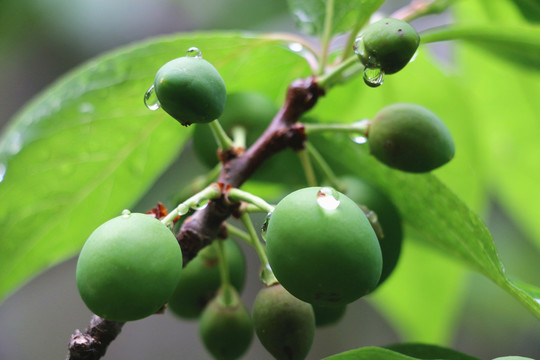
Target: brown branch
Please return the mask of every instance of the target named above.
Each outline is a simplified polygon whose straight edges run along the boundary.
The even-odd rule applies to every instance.
[[[273,155],[289,147],[297,150],[303,148],[305,139],[304,126],[297,122],[301,115],[313,107],[323,92],[318,86],[314,78],[296,80],[289,87],[284,105],[276,115],[267,129],[255,143],[242,154],[225,157],[222,170],[218,180],[222,185],[223,192],[232,187],[240,187],[264,161]],[[239,204],[230,204],[223,193],[219,199],[210,201],[206,208],[198,211],[185,221],[176,237],[182,249],[184,266],[204,247],[224,232],[223,222],[238,210]],[[83,334],[78,329],[70,338],[68,360],[97,360],[104,355],[108,346],[120,332],[125,323],[106,320],[94,315],[89,326]]]

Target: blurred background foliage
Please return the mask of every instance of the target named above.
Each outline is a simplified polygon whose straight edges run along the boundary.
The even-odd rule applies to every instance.
[[[0,98],[0,129],[31,98],[61,75],[87,59],[119,46],[157,35],[196,30],[297,31],[285,1],[245,0],[1,0],[0,5],[0,80],[4,89]],[[415,243],[407,243],[400,268],[408,268],[406,279],[399,270],[389,281],[393,299],[382,291],[368,301],[360,301],[350,306],[346,318],[338,326],[318,331],[310,359],[317,359],[330,354],[365,345],[381,345],[404,340],[426,341],[449,345],[472,355],[487,359],[505,355],[520,355],[540,359],[540,323],[525,308],[485,278],[462,267],[438,252]],[[476,131],[489,131],[490,113],[475,114],[485,120],[475,123],[471,136],[460,140],[471,154],[478,150],[478,158],[461,163],[473,173],[486,162],[501,162],[500,167],[508,166],[517,185],[508,184],[508,178],[498,180],[496,172],[487,174],[495,179],[488,182],[473,176],[460,182],[451,169],[440,171],[441,178],[456,180],[449,185],[473,208],[481,215],[491,232],[507,271],[515,277],[540,286],[539,226],[534,223],[538,207],[527,207],[528,194],[532,199],[538,196],[525,193],[516,201],[507,192],[528,190],[540,171],[538,158],[512,166],[504,155],[504,140],[499,137],[501,130],[477,143],[474,137]],[[52,268],[17,291],[0,305],[0,360],[64,358],[68,337],[76,327],[85,328],[90,315],[79,298],[74,283],[74,259]],[[128,325],[104,358],[208,359],[198,339],[196,324],[177,321],[171,314],[150,318]],[[484,81],[482,71],[474,72],[474,66],[502,71],[508,66],[503,60],[485,63],[475,48],[457,51],[451,43],[429,45],[444,72],[461,71],[453,66],[466,56],[472,65],[469,81],[477,85]],[[538,2],[533,0],[493,1],[487,21],[509,22],[522,17],[537,25],[540,18]],[[143,211],[154,204],[156,199],[169,198],[179,184],[170,180],[179,176],[173,166],[134,210]],[[193,159],[189,145],[178,162],[190,172],[181,174],[181,184],[205,170]],[[248,262],[251,269],[244,300],[250,305],[259,286],[256,279],[257,260],[251,257]],[[413,23],[418,30],[451,21],[454,14],[448,13],[427,17]],[[523,111],[537,120],[540,116],[536,109],[515,108],[508,104],[508,124],[493,125],[500,127],[507,126]],[[468,101],[483,101],[489,111],[489,101],[501,101],[500,92],[490,92],[490,82],[486,81],[485,92]],[[423,272],[420,263],[429,269],[429,262],[440,271],[430,279],[423,273],[417,273],[422,282],[410,282],[412,271]],[[482,1],[471,1],[471,5],[462,5],[460,16],[469,13],[476,21]],[[256,340],[245,359],[269,359]],[[409,2],[405,0],[391,0],[380,10],[387,13]],[[428,295],[423,299],[410,294],[422,293],[428,285],[441,291],[436,296]],[[323,118],[332,112],[321,103],[318,114]],[[511,146],[536,146],[534,140]],[[529,97],[537,99],[540,94],[532,92]],[[517,76],[526,76],[526,72],[519,70]],[[417,313],[406,310],[412,307],[418,309]],[[515,84],[506,83],[510,89],[515,89]],[[539,133],[526,134],[536,139]],[[488,190],[480,188],[490,182]],[[441,96],[434,90],[432,96]],[[395,290],[398,283],[401,294]]]

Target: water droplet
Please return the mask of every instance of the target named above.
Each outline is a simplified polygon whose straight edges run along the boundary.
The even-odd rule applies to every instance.
[[[198,202],[198,203],[193,206],[192,205],[192,209],[197,210],[201,210],[207,207],[209,202],[209,200],[207,199],[203,199]]]
[[[92,114],[95,110],[95,108],[93,104],[86,102],[84,102],[79,105],[78,109],[81,114]]]
[[[288,46],[291,51],[299,53],[300,52],[304,50],[304,49],[303,45],[297,42],[292,42],[294,43],[290,43]]]
[[[185,204],[181,203],[183,204],[178,205],[177,209],[178,215],[182,216],[188,213],[189,211],[189,207]]]
[[[352,141],[358,144],[363,144],[367,142],[367,138],[365,135],[365,131],[370,123],[370,119],[364,119],[353,123],[354,126],[359,128],[359,132],[357,134],[356,132],[351,134],[350,136]]]
[[[131,211],[127,209],[124,209],[122,212],[122,216],[123,218],[127,218],[131,215]]]
[[[365,67],[364,69],[363,76],[364,82],[369,86],[374,88],[379,86],[383,84],[384,80],[384,71],[383,71],[379,68],[375,68]]]
[[[335,210],[340,205],[339,194],[335,189],[328,187],[323,187],[318,191],[317,196],[317,202],[323,209],[330,210]]]
[[[365,48],[362,35],[361,37],[356,38],[353,44],[353,49],[356,55],[361,59],[364,57],[365,52]]]
[[[146,106],[148,109],[153,111],[158,110],[161,106],[158,99],[154,88],[154,84],[152,84],[148,89],[145,94],[144,97],[144,102]]]
[[[268,225],[272,214],[271,212],[267,214],[262,226],[261,231],[261,235],[264,241],[266,242],[266,236]]]
[[[1,163],[0,164],[0,184],[4,179],[5,175],[7,171],[7,166],[5,164]]]
[[[192,57],[201,59],[202,57],[202,52],[196,47],[190,47],[186,52],[186,56],[188,57]]]

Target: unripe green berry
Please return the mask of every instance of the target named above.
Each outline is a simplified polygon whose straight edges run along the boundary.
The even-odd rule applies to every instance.
[[[369,210],[374,212],[378,223],[382,230],[382,237],[378,237],[383,259],[383,266],[381,276],[378,285],[379,286],[384,282],[393,271],[396,266],[400,256],[403,239],[402,221],[398,210],[388,197],[375,187],[375,186],[355,177],[347,177],[341,180],[345,186],[347,195],[358,204],[366,206]]]
[[[376,235],[362,210],[348,197],[330,188],[311,187],[298,190],[288,195],[277,204],[268,222],[266,234],[268,260],[278,281],[294,296],[309,303],[323,305],[341,305],[349,303],[372,291],[378,283],[382,268],[382,255]]]
[[[418,48],[420,41],[420,37],[414,28],[405,21],[393,18],[385,18],[369,25],[357,41],[355,50],[363,64],[369,68],[379,68],[387,74],[392,74],[397,72],[406,66],[412,58]]]
[[[221,293],[209,303],[201,315],[199,327],[199,332],[205,348],[209,351],[216,360],[233,360],[237,359],[245,353],[251,343],[253,336],[253,327],[251,318],[249,312],[241,302],[236,292],[232,288],[228,288],[233,298],[231,304],[224,304]]]
[[[308,354],[313,342],[315,327],[315,320],[313,310],[311,305],[298,299],[293,296],[279,284],[261,289],[254,300],[252,316],[254,328],[258,338],[267,351],[271,353],[277,360],[303,360]]]
[[[76,273],[77,286],[83,300],[91,311],[107,320],[128,321],[140,319],[153,314],[167,302],[178,282],[182,268],[182,256],[180,247],[174,235],[163,223],[151,216],[145,214],[133,213],[113,218],[100,226],[92,233],[84,245],[79,256]]]
[[[183,270],[175,290],[168,303],[168,308],[176,315],[185,319],[193,319],[198,318],[207,304],[215,295],[221,284],[221,279],[219,269],[219,261],[216,249],[217,244],[215,242],[200,251],[195,258],[190,261]],[[244,286],[246,275],[246,265],[244,255],[241,249],[234,241],[229,239],[224,242],[224,248],[226,260],[228,268],[230,281],[234,288],[241,292]]]
[[[316,327],[322,327],[335,324],[336,323],[343,318],[347,307],[347,305],[329,306],[313,305],[314,314],[315,314]]]
[[[222,114],[226,99],[226,91],[225,84],[219,73],[211,63],[199,57],[181,57],[170,61],[159,69],[154,80],[154,88],[161,107],[170,115],[184,125],[189,125],[193,123],[207,123],[216,119]]]
[[[455,146],[450,132],[442,120],[431,111],[419,105],[413,104],[401,103],[388,106],[377,113],[367,131],[367,136],[371,154],[384,164],[403,171],[419,173],[433,170],[443,165],[451,160],[455,153]]]

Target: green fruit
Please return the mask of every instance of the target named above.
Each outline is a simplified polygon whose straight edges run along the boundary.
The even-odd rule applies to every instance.
[[[398,210],[388,197],[385,195],[374,186],[362,180],[352,177],[347,177],[343,179],[346,189],[346,194],[358,204],[365,206],[376,214],[377,220],[382,229],[383,237],[379,239],[383,260],[383,266],[380,280],[378,286],[384,282],[393,271],[396,266],[400,256],[403,239],[402,221]]]
[[[444,123],[434,113],[419,105],[402,103],[388,106],[377,113],[368,129],[367,136],[371,154],[386,165],[403,171],[419,173],[433,170],[450,161],[455,153],[455,146],[450,132]]]
[[[184,125],[189,125],[193,123],[207,123],[216,119],[222,114],[226,99],[226,91],[225,84],[218,71],[207,61],[199,57],[182,57],[170,61],[159,69],[154,80],[154,88],[161,107],[170,115]]]
[[[420,42],[420,37],[414,28],[406,22],[398,19],[390,18],[386,18],[369,25],[363,33],[359,41],[357,41],[355,50],[363,64],[368,68],[378,68],[387,74],[392,74],[397,72],[403,68],[409,63],[416,51]]]
[[[183,270],[175,290],[168,303],[168,308],[179,317],[187,319],[193,319],[198,318],[207,304],[215,295],[221,284],[219,268],[219,261],[215,249],[218,244],[214,243],[199,252],[196,257],[189,262]],[[229,272],[230,281],[234,288],[241,292],[243,288],[246,276],[246,265],[244,255],[239,246],[232,240],[226,240],[224,243],[225,254]]]
[[[313,305],[314,314],[315,314],[316,327],[321,327],[331,325],[336,323],[343,318],[347,307],[347,305],[327,306]]]
[[[84,245],[79,256],[76,272],[77,287],[83,300],[91,311],[105,319],[117,321],[128,321],[140,319],[153,314],[167,302],[178,282],[182,268],[182,256],[180,247],[174,235],[163,223],[148,214],[132,213],[113,218],[100,226],[92,233]]]
[[[321,305],[343,305],[351,302],[372,291],[378,283],[382,268],[382,256],[376,235],[362,210],[351,199],[331,188],[310,187],[298,190],[288,195],[277,204],[268,222],[266,234],[268,260],[278,281],[294,296],[309,303]]]
[[[300,360],[305,359],[312,345],[315,331],[315,320],[313,310],[311,305],[292,296],[282,285],[278,284],[263,289],[258,293],[254,301],[252,314],[255,331],[261,343],[265,348],[269,352],[278,360]]]
[[[205,347],[213,356],[216,360],[232,360],[237,359],[245,353],[251,343],[253,336],[253,327],[250,315],[246,307],[242,304],[235,291],[231,289],[233,298],[231,306],[224,304],[222,296],[218,296],[209,303],[202,314],[200,319],[199,330],[201,338]]]
[[[223,112],[219,119],[220,123],[226,132],[231,136],[231,130],[236,126],[240,126],[244,128],[246,132],[246,146],[250,145],[262,134],[273,118],[277,111],[275,105],[266,97],[257,93],[243,93],[228,93],[226,104]],[[208,167],[213,167],[218,163],[217,150],[217,144],[210,128],[207,124],[196,124],[193,136],[193,145],[196,156]]]

